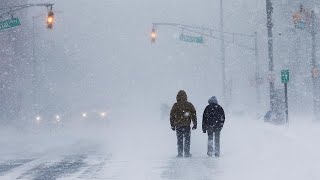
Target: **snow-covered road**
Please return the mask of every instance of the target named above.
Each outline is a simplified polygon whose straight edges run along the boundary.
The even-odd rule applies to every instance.
[[[45,147],[27,149],[26,147],[10,151],[4,147],[1,152],[0,165],[0,179],[30,179],[43,180],[66,179],[135,179],[139,180],[146,179],[155,180],[160,179],[235,180],[268,180],[272,179],[291,180],[305,179],[312,180],[320,180],[320,173],[318,164],[320,160],[320,146],[317,142],[320,136],[320,124],[304,123],[293,123],[290,127],[284,126],[279,127],[254,120],[241,119],[233,119],[228,121],[222,134],[222,153],[219,159],[206,157],[206,135],[199,130],[193,131],[191,146],[192,158],[186,159],[176,159],[176,144],[175,133],[170,130],[168,122],[160,121],[142,121],[129,123],[124,126],[122,120],[112,124],[105,132],[93,134],[79,138],[52,144]],[[15,146],[11,145],[6,142],[9,149]],[[52,142],[54,138],[45,137]],[[2,135],[2,146],[5,141]],[[34,145],[29,143],[30,147]]]

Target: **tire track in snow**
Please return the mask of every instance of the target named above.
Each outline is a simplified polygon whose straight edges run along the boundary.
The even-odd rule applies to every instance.
[[[100,179],[99,177],[103,171],[106,165],[107,165],[107,161],[109,160],[111,155],[107,155],[109,156],[99,156],[91,157],[87,159],[87,166],[88,168],[82,172],[80,176],[77,177],[80,179]]]
[[[86,166],[86,164],[83,160],[87,157],[86,156],[80,155],[72,155],[64,158],[60,161],[53,163],[43,163],[39,165],[38,165],[24,173],[19,177],[16,179],[24,179],[43,180],[55,180],[66,176],[71,175],[77,172],[82,168]]]
[[[0,175],[3,175],[9,171],[14,170],[14,169],[30,162],[34,160],[35,159],[19,159],[15,160],[11,160],[1,163],[0,164]]]

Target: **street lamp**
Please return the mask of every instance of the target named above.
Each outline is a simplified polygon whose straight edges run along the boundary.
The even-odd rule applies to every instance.
[[[38,102],[37,93],[38,79],[37,66],[36,49],[36,19],[37,19],[46,15],[44,14],[39,14],[41,15],[33,16],[32,17],[32,61],[33,59],[32,65],[32,69],[33,73],[32,73],[33,91],[33,101],[34,111],[37,111],[38,109]],[[53,13],[51,10],[48,14],[47,21],[48,28],[50,29],[49,23],[50,24],[52,29],[53,21],[54,21]]]
[[[36,110],[38,105],[36,94],[37,94],[37,78],[38,80],[37,66],[38,64],[36,54],[37,56],[36,49],[36,19],[45,17],[46,15],[47,14],[40,14],[36,16],[32,16],[32,61],[33,59],[32,68],[32,72],[33,70],[32,76],[33,88],[33,92],[34,110]],[[47,26],[48,29],[52,29],[53,28],[54,20],[54,14],[52,10],[52,7],[50,7],[50,9],[47,15]],[[64,13],[61,11],[56,11],[56,13]]]

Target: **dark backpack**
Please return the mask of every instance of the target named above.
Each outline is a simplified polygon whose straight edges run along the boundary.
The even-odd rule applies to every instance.
[[[206,122],[208,127],[218,128],[222,128],[224,122],[223,111],[222,107],[220,105],[216,104],[211,104],[209,105],[208,105],[205,112],[206,116]]]

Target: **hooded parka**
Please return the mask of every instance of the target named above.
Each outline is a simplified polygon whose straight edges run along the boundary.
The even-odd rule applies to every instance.
[[[196,127],[197,126],[197,122],[196,111],[192,103],[188,102],[187,97],[187,95],[185,91],[182,90],[178,92],[176,99],[177,101],[173,106],[170,113],[170,119],[171,127],[175,129],[178,127],[181,127],[190,126],[192,121],[194,126]]]
[[[217,100],[216,97],[213,97],[208,100],[209,105],[206,107],[204,112],[203,115],[202,129],[204,133],[209,130],[215,131],[219,130],[218,131],[222,129],[225,121],[225,114],[223,108],[219,105]]]

